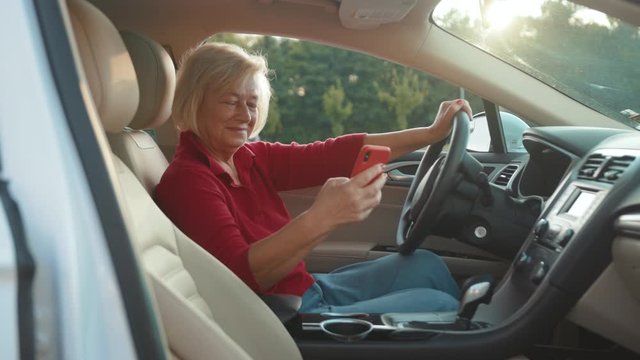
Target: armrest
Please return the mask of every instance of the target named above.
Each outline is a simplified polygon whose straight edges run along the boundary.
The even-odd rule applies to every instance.
[[[260,295],[260,297],[275,314],[284,325],[286,323],[298,314],[298,310],[301,306],[302,300],[300,296],[281,294],[275,294],[271,295]]]

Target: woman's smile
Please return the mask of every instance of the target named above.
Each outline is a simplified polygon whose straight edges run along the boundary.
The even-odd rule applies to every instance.
[[[242,126],[228,126],[227,129],[236,132],[243,133],[247,133],[248,129],[248,127]]]
[[[226,92],[206,91],[204,98],[198,114],[201,127],[200,134],[209,149],[216,158],[225,161],[231,157],[247,140],[253,131],[258,115],[257,105],[258,95],[256,81],[250,77]]]

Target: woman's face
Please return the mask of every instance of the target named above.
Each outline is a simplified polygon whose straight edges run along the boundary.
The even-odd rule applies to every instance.
[[[246,142],[255,125],[258,114],[257,104],[258,98],[257,81],[253,75],[229,91],[221,93],[211,86],[206,89],[204,97],[197,114],[201,139],[212,153],[221,160],[225,161]]]

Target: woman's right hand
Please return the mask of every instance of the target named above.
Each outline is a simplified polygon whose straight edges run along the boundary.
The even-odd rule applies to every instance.
[[[331,178],[327,180],[319,192],[314,203],[308,211],[308,215],[313,216],[314,221],[326,231],[331,231],[340,225],[364,220],[381,201],[381,190],[385,183],[387,176],[383,172],[383,165],[376,165],[364,171],[350,179],[346,178]]]

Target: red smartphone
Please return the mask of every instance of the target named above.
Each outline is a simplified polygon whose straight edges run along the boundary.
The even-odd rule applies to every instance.
[[[372,145],[363,145],[356,159],[352,172],[351,177],[352,177],[365,170],[377,164],[386,164],[389,159],[391,151],[389,147],[384,146]]]

